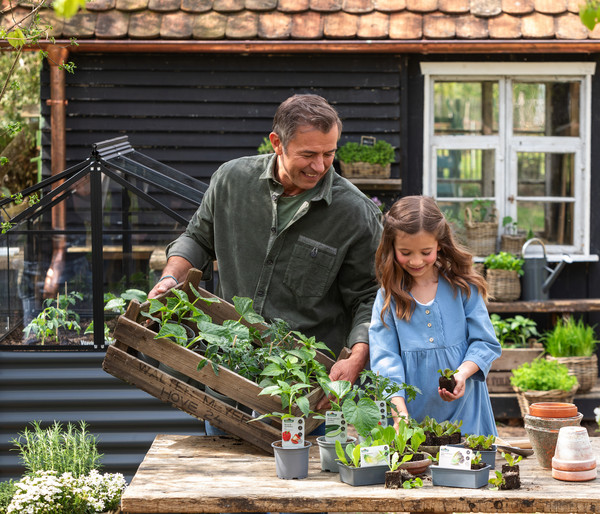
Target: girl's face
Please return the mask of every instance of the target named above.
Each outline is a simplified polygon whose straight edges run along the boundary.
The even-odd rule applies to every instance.
[[[414,278],[433,278],[434,274],[434,267],[440,247],[435,237],[430,232],[421,231],[415,234],[408,234],[401,231],[397,231],[394,243],[394,251],[396,260],[404,270]]]

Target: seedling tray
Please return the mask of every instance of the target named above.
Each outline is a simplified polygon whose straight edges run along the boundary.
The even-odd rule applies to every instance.
[[[481,469],[476,470],[466,469],[446,468],[435,465],[430,467],[432,478],[432,482],[434,486],[440,486],[464,488],[481,488],[488,484],[490,466],[488,465]]]
[[[142,304],[133,300],[129,305],[126,313],[119,318],[114,334],[116,342],[108,347],[102,368],[110,374],[199,419],[208,420],[214,426],[239,437],[267,452],[273,453],[271,443],[281,437],[280,429],[277,424],[270,425],[261,421],[248,423],[252,418],[251,410],[260,413],[281,411],[281,399],[277,396],[259,396],[261,389],[257,384],[221,366],[217,375],[210,364],[198,370],[198,364],[205,359],[200,353],[181,346],[167,339],[155,339],[156,333],[146,325],[147,318],[140,314],[149,307],[149,302]],[[232,304],[221,300],[219,304],[199,302],[195,305],[203,310],[218,324],[227,319],[240,319]],[[191,295],[190,283],[203,297],[212,298],[216,297],[198,286],[202,275],[200,271],[192,269],[184,282],[176,287]],[[203,385],[236,401],[247,408],[242,410],[204,392]],[[317,389],[309,394],[311,409],[316,411],[316,406],[323,395],[322,389]],[[310,418],[305,425],[308,434],[324,421]],[[320,352],[317,357],[329,371],[334,361]],[[263,325],[252,325],[260,330],[267,327]],[[158,298],[165,298],[173,294],[168,292]],[[175,375],[165,372],[166,367]],[[299,410],[294,414],[302,415]]]

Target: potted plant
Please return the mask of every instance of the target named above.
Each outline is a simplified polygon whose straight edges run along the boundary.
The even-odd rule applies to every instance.
[[[541,339],[546,352],[546,359],[555,360],[567,366],[570,374],[576,376],[579,384],[578,393],[587,392],[593,388],[596,383],[598,375],[598,360],[595,352],[598,341],[595,334],[595,327],[585,324],[582,319],[576,320],[571,316],[566,319],[559,319],[553,329],[544,333]]]
[[[478,198],[471,202],[471,204],[465,208],[465,233],[466,243],[471,252],[475,255],[484,257],[495,252],[496,248],[498,228],[498,224],[494,200]]]
[[[337,150],[336,156],[340,164],[342,174],[347,178],[389,178],[391,166],[395,159],[395,154],[393,146],[384,140],[376,140],[374,137],[362,136],[360,144],[356,142],[347,142]]]
[[[440,388],[445,389],[452,394],[456,385],[456,381],[454,377],[455,374],[458,373],[458,370],[452,370],[448,368],[443,369],[439,369],[440,376],[438,380],[438,384]]]
[[[451,444],[459,444],[461,440],[461,433],[460,428],[462,425],[462,420],[458,422],[453,422],[446,420],[440,423],[434,418],[427,416],[418,425],[423,428],[426,439],[423,444],[429,453],[433,454],[437,454],[440,446]]]
[[[518,256],[521,254],[523,245],[526,242],[527,236],[526,232],[518,229],[516,221],[510,216],[505,216],[502,220],[502,225],[504,232],[501,236],[500,243],[500,250],[506,252],[514,254]]]
[[[481,455],[481,459],[485,464],[489,464],[492,470],[495,469],[495,461],[497,449],[495,444],[495,435],[490,435],[486,436],[482,435],[465,434],[465,440],[459,445],[449,445],[452,446],[461,446],[473,450]]]
[[[486,276],[489,286],[489,296],[494,301],[510,301],[517,300],[521,294],[520,276],[524,273],[522,269],[524,261],[520,258],[513,254],[505,252],[489,254],[484,260],[484,266],[486,270]]]
[[[520,468],[518,464],[523,459],[522,455],[514,456],[510,453],[501,452],[501,456],[506,460],[506,464],[502,464],[501,471],[495,470],[495,476],[489,479],[490,489],[500,489],[504,490],[519,489],[521,484],[520,479]]]
[[[430,467],[433,486],[439,486],[469,488],[480,488],[488,484],[490,465],[482,462],[481,454],[469,448],[461,448],[446,446],[441,446],[438,461]]]

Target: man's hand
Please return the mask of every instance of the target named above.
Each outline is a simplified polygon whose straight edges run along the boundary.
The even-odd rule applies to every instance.
[[[164,279],[158,282],[148,294],[148,299],[154,298],[166,292],[173,287],[184,280],[188,271],[194,266],[187,259],[177,256],[173,256],[168,259],[167,264],[163,270],[162,275]],[[175,278],[168,277],[168,275],[169,275]]]
[[[346,359],[339,360],[331,368],[329,375],[330,381],[344,380],[349,381],[352,385],[358,378],[360,373],[365,367],[369,358],[369,346],[365,343],[356,343],[352,348],[350,356]],[[330,403],[328,398],[324,397],[317,406],[317,410],[325,409],[329,407]]]

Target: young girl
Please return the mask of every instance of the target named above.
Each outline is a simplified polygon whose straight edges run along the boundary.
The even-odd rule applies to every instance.
[[[423,393],[407,405],[402,393],[391,399],[398,412],[393,414],[396,429],[402,417],[410,416],[419,422],[427,415],[438,420],[463,421],[462,433],[481,435],[497,434],[495,423],[485,379],[492,363],[502,353],[484,302],[487,297],[487,285],[484,279],[472,269],[472,256],[455,242],[449,225],[433,199],[421,196],[410,196],[397,201],[384,218],[384,230],[376,255],[376,274],[381,287],[375,301],[369,333],[371,369],[400,384],[405,383],[418,387]],[[456,370],[456,386],[453,393],[438,387],[439,369]]]

